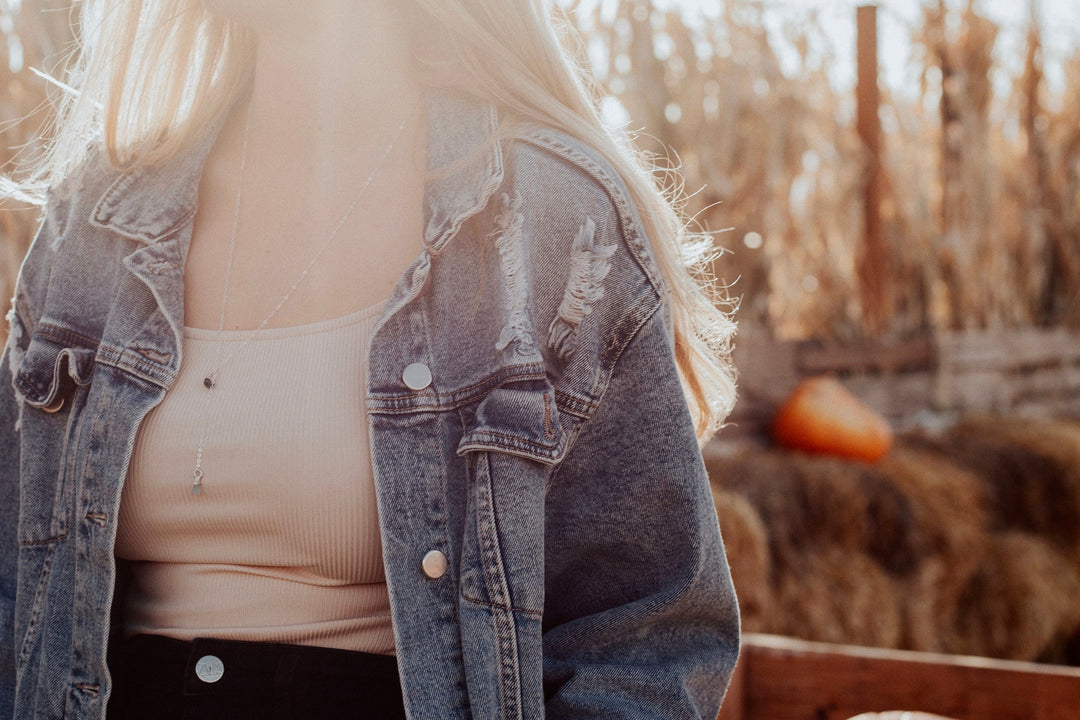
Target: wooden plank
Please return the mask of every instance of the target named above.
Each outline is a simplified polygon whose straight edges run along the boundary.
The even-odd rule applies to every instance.
[[[930,374],[926,372],[894,374],[887,377],[864,375],[846,378],[842,381],[846,388],[869,406],[891,420],[898,421],[911,417],[931,407],[933,386]]]
[[[734,670],[729,686],[720,711],[717,720],[746,720],[745,711],[745,687],[749,661],[748,653],[742,652]]]
[[[952,406],[959,411],[1006,412],[1014,405],[1014,389],[1007,374],[996,370],[981,370],[954,374],[953,380],[953,393]]]
[[[1030,417],[1041,418],[1071,419],[1080,421],[1080,394],[1064,399],[1042,399],[1038,401],[1024,401],[1017,404],[1015,411],[1017,415]]]
[[[886,373],[929,369],[935,364],[936,354],[932,339],[925,337],[888,344],[872,342],[845,344],[828,344],[812,341],[799,343],[796,358],[796,368],[803,374],[882,372]]]
[[[1068,720],[1080,717],[1080,669],[978,658],[834,645],[760,635],[746,635],[743,648],[750,668],[744,681],[745,720],[844,720],[861,713],[905,710],[932,713],[960,720]]]
[[[798,346],[794,343],[775,340],[760,334],[739,338],[733,353],[733,360],[740,373],[740,395],[744,398],[753,401],[778,402],[787,395],[800,379],[796,368],[795,357]]]
[[[1020,409],[1045,414],[1060,408],[1069,416],[1080,415],[1080,333],[1059,329],[1024,328],[1008,330],[955,332],[891,343],[872,342],[836,343],[819,341],[781,342],[762,334],[740,338],[735,351],[735,361],[740,373],[739,401],[730,419],[734,425],[723,433],[729,438],[759,435],[766,428],[776,408],[803,377],[836,373],[857,396],[901,426],[927,411],[948,412],[1012,412]]]
[[[1080,335],[1063,330],[1047,330],[1024,328],[1006,331],[985,331],[939,335],[937,339],[940,365],[946,371],[1028,369],[1080,364]]]
[[[1015,375],[1008,381],[1015,387],[1014,396],[1018,402],[1036,400],[1043,398],[1054,399],[1080,393],[1080,371],[1069,368],[1049,368]]]

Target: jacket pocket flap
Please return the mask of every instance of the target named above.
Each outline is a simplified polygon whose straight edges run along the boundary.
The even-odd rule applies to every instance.
[[[553,464],[561,460],[566,451],[566,439],[559,422],[554,390],[546,380],[530,380],[506,383],[489,392],[474,409],[471,424],[467,423],[464,435],[457,449],[458,456],[473,451],[491,451],[518,456],[546,464]]]
[[[73,391],[76,386],[89,384],[96,350],[64,342],[47,328],[37,328],[20,360],[12,381],[15,390],[29,406],[48,409],[54,406]]]

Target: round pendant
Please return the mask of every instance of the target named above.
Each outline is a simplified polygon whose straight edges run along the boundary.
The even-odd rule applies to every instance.
[[[204,386],[208,389],[212,389],[214,387],[214,383],[211,377],[206,377],[203,382]]]

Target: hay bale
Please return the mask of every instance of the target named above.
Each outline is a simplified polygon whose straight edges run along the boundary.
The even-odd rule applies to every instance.
[[[940,554],[950,558],[965,557],[985,551],[987,541],[987,491],[980,477],[976,474],[939,453],[901,441],[890,455],[878,465],[878,469],[911,506],[912,520],[918,527],[928,554]]]
[[[771,578],[772,568],[769,551],[767,530],[761,518],[747,499],[738,494],[714,488],[714,501],[723,535],[727,557],[736,591],[741,615],[743,630],[747,632],[763,632],[767,630],[768,620],[772,605],[771,588]]]
[[[812,528],[806,516],[799,475],[784,453],[764,449],[736,454],[722,460],[713,458],[707,467],[713,481],[714,497],[721,482],[724,490],[743,496],[756,511],[767,529],[769,551],[774,563],[796,556],[812,534]]]
[[[902,648],[927,652],[950,652],[964,654],[977,654],[967,648],[971,646],[965,635],[959,631],[959,620],[967,600],[966,592],[980,566],[981,557],[959,567],[939,556],[932,556],[925,559],[915,573],[904,581],[902,606],[904,618],[904,633]]]
[[[868,500],[863,490],[859,468],[853,463],[837,459],[793,452],[788,455],[799,476],[802,503],[810,534],[803,540],[822,545],[830,545],[854,551],[866,548],[872,533],[868,515]]]
[[[1080,552],[1080,424],[1074,421],[1024,418],[982,418],[972,419],[958,426],[956,432],[980,436],[991,442],[1000,443],[1032,458],[1029,462],[1033,467],[1046,469],[1037,493],[1024,496],[1027,502],[1020,517],[1021,529],[1028,529],[1046,535],[1068,552]]]
[[[708,460],[714,495],[726,538],[733,535],[724,523],[737,528],[739,539],[730,540],[729,556],[748,630],[787,633],[817,639],[895,647],[900,639],[899,599],[886,571],[909,572],[921,548],[910,502],[871,466],[799,453],[757,449]],[[814,563],[831,563],[828,574],[848,589],[832,597],[833,590],[807,575],[808,553]],[[779,600],[781,591],[795,597],[809,583],[810,593],[793,612],[789,599]],[[857,566],[871,565],[871,569],[846,576],[845,556]],[[865,599],[865,611],[844,606],[850,601],[858,603]],[[771,580],[771,588],[749,585],[751,577],[754,583]],[[744,542],[761,543],[749,550],[734,545]],[[752,523],[755,516],[761,522],[759,540]],[[766,560],[754,555],[761,547],[769,550]],[[884,621],[875,617],[879,607],[886,607]],[[743,564],[745,581],[739,578],[738,564]],[[727,498],[730,494],[739,497],[745,505]],[[867,590],[878,595],[874,600],[867,599]]]
[[[1080,547],[1080,480],[1075,479],[1076,469],[1064,466],[1058,457],[1037,451],[1019,441],[1019,434],[1011,427],[1013,420],[994,419],[990,420],[970,420],[956,426],[942,439],[913,438],[913,441],[935,450],[980,476],[987,490],[988,523],[992,531],[1019,531],[1045,537],[1063,549],[1074,551]]]
[[[995,537],[987,554],[962,596],[956,635],[946,644],[945,651],[1035,662],[1074,635],[1080,627],[1080,576],[1072,562],[1046,541],[1025,533],[1012,531]]]
[[[723,477],[723,488],[744,495],[760,515],[768,531],[770,547],[774,562],[782,566],[798,564],[806,546],[835,546],[869,553],[894,573],[909,570],[921,542],[917,536],[910,504],[874,466],[801,453],[763,449],[722,459],[712,458],[710,470],[712,477]]]
[[[924,541],[915,522],[912,502],[895,488],[879,466],[828,458],[811,458],[803,456],[796,465],[803,480],[804,499],[809,519],[823,542],[847,549],[864,552],[890,572],[901,574],[912,570],[921,554]]]
[[[904,647],[922,651],[939,652],[945,649],[945,638],[953,634],[962,595],[988,551],[991,539],[986,527],[986,489],[978,476],[930,449],[916,447],[902,441],[877,467],[911,503],[915,524],[924,543],[915,570],[903,579]]]
[[[778,576],[775,600],[782,613],[777,616],[774,632],[816,641],[846,643],[889,648],[898,647],[902,637],[902,614],[896,586],[887,572],[866,554],[833,547],[806,550],[799,565]]]

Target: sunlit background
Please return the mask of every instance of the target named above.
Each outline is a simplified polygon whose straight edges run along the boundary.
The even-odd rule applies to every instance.
[[[1080,285],[1075,134],[1080,117],[1080,3],[1067,0],[885,0],[878,3],[880,111],[881,252],[891,272],[878,297],[869,299],[858,271],[865,238],[863,196],[869,158],[856,128],[856,2],[849,0],[562,0],[557,5],[585,37],[581,61],[593,68],[605,91],[604,118],[614,127],[637,134],[638,144],[682,169],[690,199],[685,209],[731,253],[716,263],[716,274],[741,301],[740,320],[745,334],[760,330],[779,338],[906,338],[928,330],[1080,324],[1076,287]],[[47,111],[10,126],[42,105],[48,85],[35,71],[51,71],[68,37],[66,3],[59,0],[0,0],[0,89],[0,115],[8,128],[0,162],[32,137]],[[0,288],[5,294],[34,222],[31,215],[0,214],[7,251],[0,253]]]
[[[1079,4],[1064,2],[926,2],[895,0],[878,4],[881,218],[885,260],[891,275],[870,308],[858,274],[865,238],[863,196],[869,156],[856,127],[856,3],[839,1],[667,0],[646,3],[583,0],[567,4],[572,21],[586,33],[585,55],[608,92],[603,114],[610,124],[640,133],[638,142],[682,168],[691,197],[688,209],[710,230],[732,229],[717,239],[734,253],[717,264],[718,274],[742,300],[741,322],[784,338],[907,337],[933,329],[1080,323],[1074,277],[1077,189],[1072,168],[1080,82]],[[1048,206],[1057,220],[1043,217]]]
[[[785,25],[815,23],[820,25],[830,53],[838,60],[829,71],[840,87],[853,87],[855,79],[853,64],[842,60],[855,57],[855,27],[853,20],[856,6],[874,4],[879,8],[880,44],[883,81],[896,90],[917,90],[917,79],[911,71],[911,60],[920,50],[911,40],[921,23],[926,0],[880,0],[873,4],[861,0],[772,0],[761,4],[762,23],[786,66],[793,71],[799,62],[797,50],[785,40]],[[1003,83],[1009,71],[1019,71],[1018,59],[1022,57],[1024,40],[1033,11],[1043,28],[1043,42],[1046,49],[1046,71],[1048,84],[1057,91],[1064,87],[1064,61],[1080,43],[1080,2],[1069,0],[981,0],[977,4],[980,12],[1002,29],[993,54],[1002,65],[997,74]],[[697,14],[716,15],[722,11],[723,0],[655,0],[654,5],[667,9],[679,8],[690,18]],[[961,10],[966,0],[948,0],[947,7]]]

